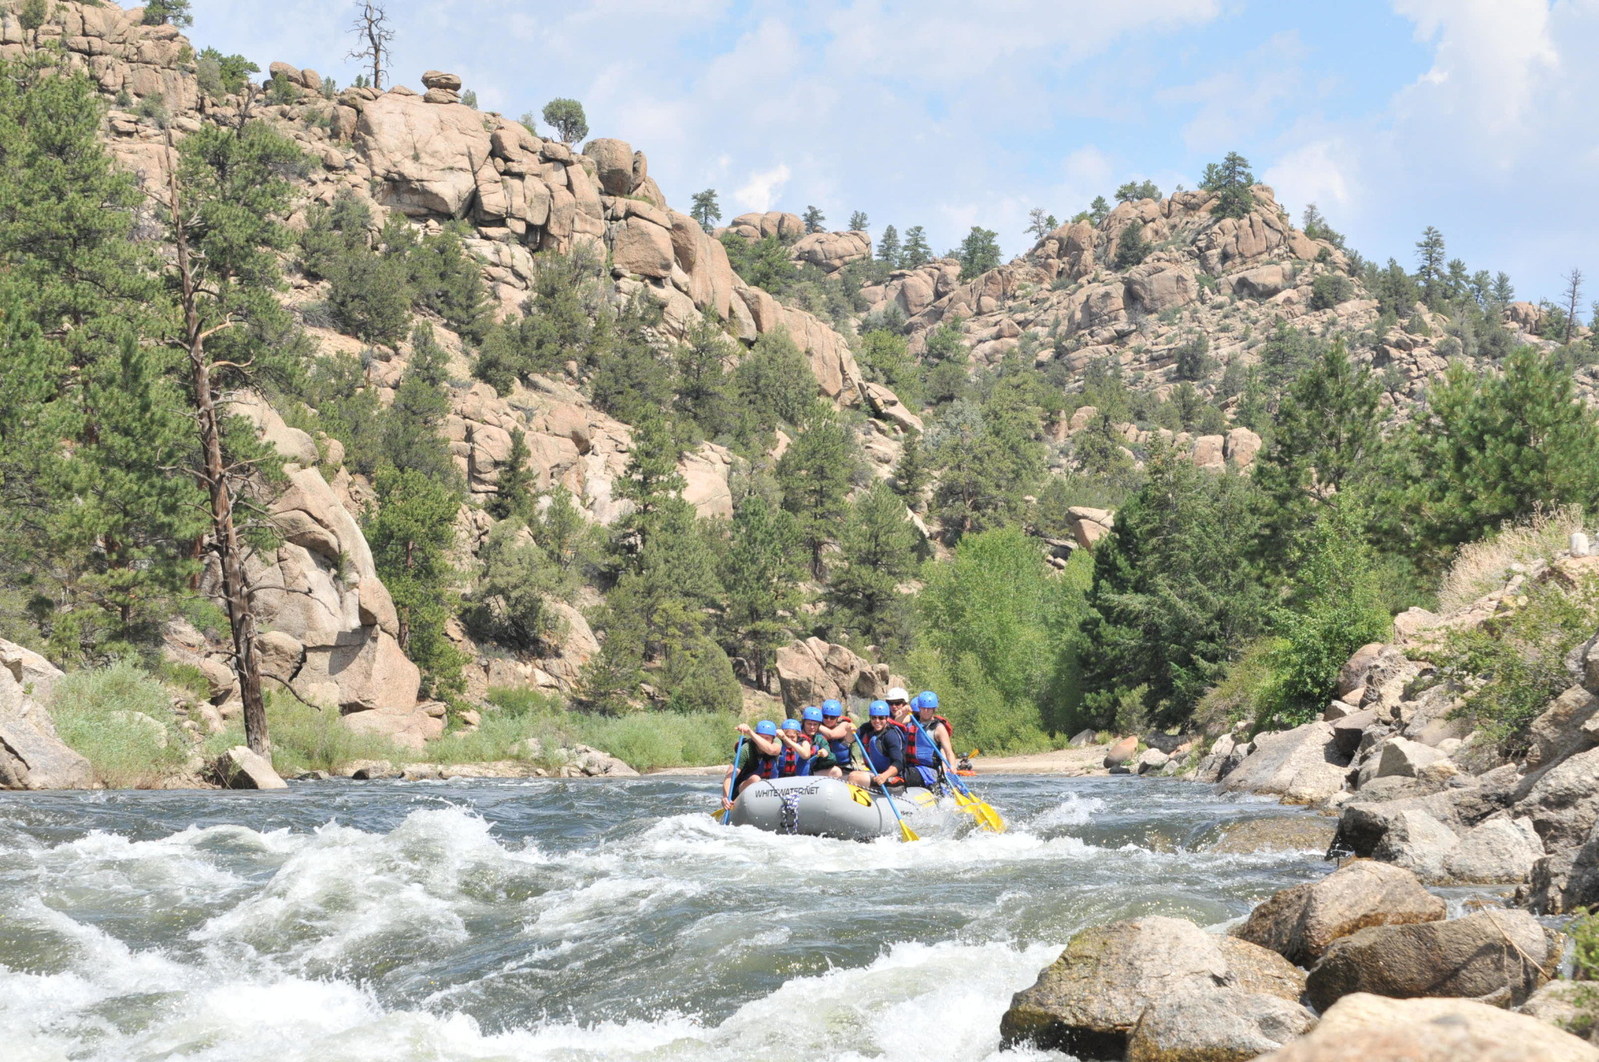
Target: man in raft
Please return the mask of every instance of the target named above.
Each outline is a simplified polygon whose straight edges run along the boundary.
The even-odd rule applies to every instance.
[[[939,707],[939,701],[936,693],[932,691],[923,691],[911,700],[911,707],[915,722],[920,725],[923,732],[936,743],[943,753],[943,762],[952,765],[956,763],[952,740],[953,726],[946,717],[934,713]]]
[[[813,774],[840,779],[854,772],[855,740],[856,728],[852,719],[844,713],[841,702],[836,699],[824,700],[819,710],[821,718],[816,734],[827,753],[813,761]]]
[[[892,725],[903,734],[904,752],[904,764],[900,772],[906,784],[933,789],[939,787],[938,755],[931,736],[920,731],[914,721],[908,692],[904,688],[894,687],[889,690],[884,699],[892,712]]]
[[[872,702],[868,710],[867,728],[861,737],[867,759],[862,769],[852,774],[850,781],[859,786],[881,789],[885,785],[902,785],[907,774],[907,737],[905,727],[892,719],[892,710],[887,702],[879,700]]]
[[[761,720],[753,728],[741,722],[736,729],[745,739],[738,749],[723,781],[724,808],[732,808],[732,799],[758,779],[776,777],[777,762],[782,751],[782,744],[778,737],[779,728],[772,720]]]

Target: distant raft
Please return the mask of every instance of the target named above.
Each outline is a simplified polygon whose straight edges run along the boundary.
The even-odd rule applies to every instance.
[[[730,820],[732,825],[748,825],[776,833],[828,837],[853,840],[867,840],[899,834],[899,823],[884,796],[875,794],[841,780],[825,777],[787,777],[755,782],[736,799]],[[907,824],[914,824],[918,815],[925,817],[938,804],[935,795],[925,788],[909,788],[893,794],[895,804]]]

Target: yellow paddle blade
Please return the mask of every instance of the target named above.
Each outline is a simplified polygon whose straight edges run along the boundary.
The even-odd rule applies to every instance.
[[[959,809],[972,815],[983,826],[992,832],[999,833],[1006,831],[1006,825],[995,809],[985,802],[969,794],[956,791],[955,801]]]
[[[902,841],[907,842],[912,842],[921,839],[903,820],[899,822]]]

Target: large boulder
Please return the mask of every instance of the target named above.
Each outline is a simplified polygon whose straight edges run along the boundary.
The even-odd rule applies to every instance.
[[[1323,1014],[1315,1030],[1272,1054],[1262,1056],[1257,1062],[1533,1062],[1599,1062],[1599,1049],[1535,1018],[1464,999],[1391,999],[1360,992],[1344,997]]]
[[[871,240],[867,233],[858,231],[840,232],[817,232],[804,236],[791,247],[789,252],[792,260],[813,265],[829,273],[835,272],[851,262],[868,258],[871,254]]]
[[[1349,761],[1340,753],[1329,723],[1315,721],[1284,732],[1258,735],[1254,741],[1254,749],[1221,783],[1223,791],[1245,791],[1280,795],[1287,803],[1315,803],[1326,799],[1342,789]]]
[[[1541,841],[1528,819],[1504,816],[1489,819],[1468,830],[1445,860],[1444,875],[1450,881],[1489,884],[1516,884],[1526,879],[1537,861],[1544,853]]]
[[[1599,747],[1572,756],[1543,771],[1528,775],[1516,795],[1520,812],[1529,818],[1549,851],[1581,845],[1599,817]]]
[[[1450,828],[1427,811],[1417,808],[1410,808],[1398,812],[1391,821],[1387,831],[1373,853],[1374,858],[1403,867],[1430,881],[1443,880],[1446,876],[1445,866],[1458,848],[1459,838]]]
[[[1177,1059],[1211,1062],[1248,1062],[1297,1038],[1316,1025],[1316,1018],[1302,1005],[1275,995],[1220,988],[1185,988],[1148,1005],[1128,1039],[1127,1062],[1170,1062]]]
[[[94,770],[87,759],[59,740],[53,721],[39,699],[52,691],[62,673],[40,655],[8,641],[0,641],[0,789],[28,789],[89,788],[95,784]]]
[[[1563,692],[1528,728],[1529,748],[1523,760],[1529,770],[1557,762],[1599,744],[1599,698],[1579,684]]]
[[[1518,901],[1526,903],[1533,911],[1546,914],[1564,914],[1574,912],[1580,907],[1599,907],[1599,824],[1595,824],[1582,845],[1576,848],[1565,848],[1536,859],[1529,873],[1528,884],[1518,891]]]
[[[826,642],[819,638],[813,637],[781,647],[776,654],[776,668],[785,707],[795,716],[803,706],[817,704],[830,697],[846,701],[852,697],[871,700],[878,697],[895,683],[886,665],[873,665],[844,646]]]
[[[1335,941],[1370,926],[1411,924],[1438,921],[1446,918],[1446,901],[1426,890],[1413,874],[1401,868],[1367,860],[1354,860],[1322,879],[1279,891],[1255,908],[1245,922],[1232,931],[1237,938],[1268,948],[1300,966],[1312,966]]]
[[[1085,929],[1073,937],[1058,960],[1043,971],[1035,985],[1016,994],[1001,1023],[1002,1047],[1031,1045],[1090,1058],[1123,1058],[1132,1032],[1150,1005],[1185,991],[1225,989],[1269,995],[1296,1003],[1302,990],[1302,973],[1273,953],[1236,939],[1214,935],[1185,920],[1154,916]]]
[[[288,786],[276,772],[270,760],[254,752],[246,746],[235,746],[224,751],[213,762],[212,769],[223,788],[259,790],[284,789]]]
[[[462,218],[474,200],[481,172],[486,182],[496,177],[490,156],[491,141],[480,114],[462,105],[430,105],[418,96],[390,91],[364,104],[355,125],[354,148],[365,157],[374,179],[380,182],[379,202],[410,216],[442,215]]]
[[[1469,998],[1499,1006],[1517,1006],[1556,974],[1562,951],[1563,936],[1542,926],[1533,916],[1521,910],[1491,910],[1454,920],[1395,926],[1373,926],[1334,942],[1306,980],[1306,998],[1320,1011],[1350,993],[1366,992],[1398,998],[1441,996]]]
[[[610,246],[613,267],[616,271],[658,279],[670,276],[674,262],[674,247],[670,229],[636,216],[610,228]]]

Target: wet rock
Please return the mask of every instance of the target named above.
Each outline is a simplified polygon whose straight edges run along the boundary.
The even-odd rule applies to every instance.
[[[1300,995],[1303,974],[1273,953],[1238,940],[1215,936],[1184,920],[1154,916],[1087,929],[1074,936],[1058,960],[1043,971],[1035,985],[1016,994],[1000,1025],[1003,1048],[1029,1044],[1091,1058],[1123,1058],[1132,1032],[1148,1006],[1185,990],[1225,988],[1275,996],[1293,1003]]]
[[[1449,921],[1367,928],[1334,942],[1306,980],[1306,998],[1320,1011],[1350,993],[1366,992],[1398,998],[1429,996],[1461,997],[1500,1006],[1517,1006],[1556,974],[1563,938],[1523,911],[1488,911]]]
[[[1216,830],[1213,837],[1200,845],[1202,850],[1240,854],[1264,851],[1302,851],[1325,852],[1332,840],[1336,827],[1336,820],[1322,816],[1296,815],[1292,816],[1276,816],[1226,823]]]
[[[1190,988],[1159,999],[1145,1009],[1129,1038],[1126,1062],[1171,1062],[1191,1059],[1206,1062],[1248,1062],[1297,1038],[1316,1024],[1316,1019],[1307,1008],[1279,996],[1218,988]]]
[[[1258,1062],[1533,1062],[1599,1062],[1599,1049],[1534,1018],[1463,999],[1391,999],[1360,993],[1345,997],[1324,1013],[1315,1030],[1288,1046],[1260,1058]]]
[[[1427,891],[1414,874],[1400,868],[1367,860],[1352,861],[1323,879],[1279,891],[1253,910],[1246,922],[1232,930],[1234,936],[1269,949],[1304,967],[1316,962],[1335,941],[1372,926],[1411,924],[1443,920],[1447,909],[1443,899]]]

